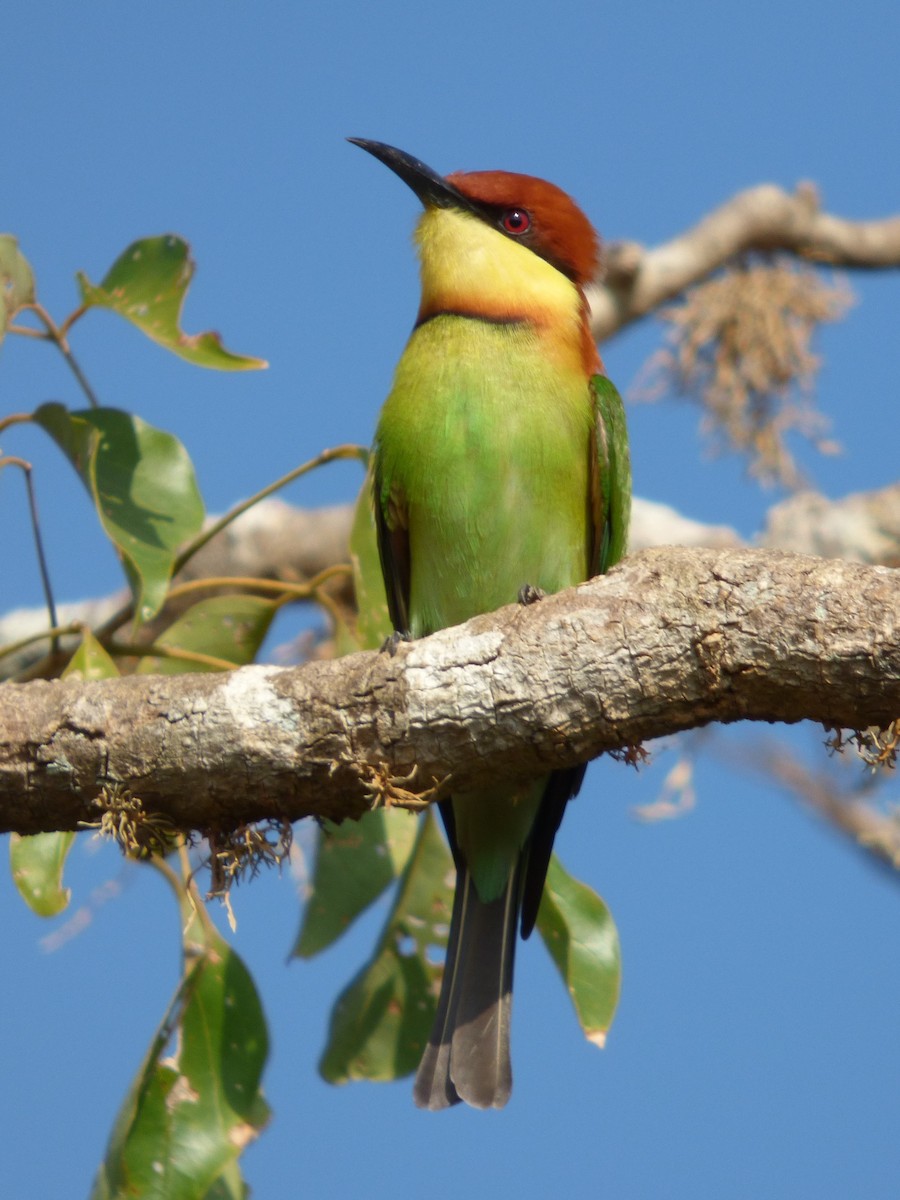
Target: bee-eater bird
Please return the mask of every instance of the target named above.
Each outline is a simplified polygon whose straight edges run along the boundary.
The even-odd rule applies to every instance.
[[[586,216],[566,193],[542,179],[497,170],[441,176],[408,154],[376,141],[349,139],[383,162],[410,186],[425,207],[415,234],[421,266],[421,298],[418,315],[379,420],[374,446],[374,504],[381,562],[394,631],[414,639],[518,600],[522,602],[577,584],[615,563],[624,554],[630,510],[630,469],[622,402],[603,370],[590,330],[584,288],[599,271],[599,240]],[[511,1091],[509,1036],[516,926],[526,938],[535,924],[555,835],[567,802],[580,788],[584,766],[554,772],[527,784],[459,792],[440,806],[458,877],[435,1025],[416,1076],[414,1096],[418,1106],[437,1110],[462,1101],[477,1107],[503,1107]]]

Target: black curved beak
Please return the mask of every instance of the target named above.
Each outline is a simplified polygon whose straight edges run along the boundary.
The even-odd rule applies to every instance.
[[[442,177],[418,159],[392,146],[376,141],[351,137],[346,140],[369,152],[397,174],[415,193],[423,205],[444,208],[458,208],[471,212],[475,211],[473,203]]]

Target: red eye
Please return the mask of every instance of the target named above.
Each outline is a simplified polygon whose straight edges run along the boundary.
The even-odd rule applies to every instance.
[[[506,211],[501,218],[501,225],[504,231],[513,235],[521,235],[528,231],[531,225],[531,219],[530,215],[526,210],[518,208],[513,208]]]

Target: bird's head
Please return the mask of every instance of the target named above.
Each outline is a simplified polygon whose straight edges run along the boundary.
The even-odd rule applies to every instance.
[[[416,235],[422,266],[422,314],[427,315],[438,307],[464,309],[472,304],[487,315],[556,319],[566,315],[584,317],[583,289],[599,273],[600,241],[587,217],[571,197],[556,185],[529,175],[500,171],[457,172],[443,177],[414,157],[381,142],[350,138],[352,142],[374,155],[409,185],[425,207]]]

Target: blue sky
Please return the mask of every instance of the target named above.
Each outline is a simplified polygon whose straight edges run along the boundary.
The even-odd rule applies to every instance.
[[[676,234],[743,186],[815,180],[830,211],[861,219],[899,210],[900,14],[894,2],[588,3],[429,6],[403,3],[311,5],[192,2],[21,6],[4,18],[4,130],[0,230],[16,233],[35,268],[43,302],[60,317],[76,304],[75,270],[96,280],[134,238],[174,230],[190,242],[199,267],[184,315],[188,331],[217,327],[231,348],[271,360],[266,374],[204,374],[170,357],[109,314],[91,314],[73,335],[74,349],[104,402],[132,409],[186,442],[210,509],[221,510],[330,444],[368,440],[416,307],[416,274],[409,235],[417,203],[390,173],[342,139],[351,134],[393,142],[441,170],[501,167],[544,175],[576,195],[604,236],[654,243]],[[530,942],[517,958],[513,1100],[502,1114],[416,1112],[407,1083],[329,1088],[315,1074],[331,1001],[368,949],[380,916],[319,962],[284,965],[299,917],[294,882],[270,877],[238,893],[236,946],[258,978],[274,1041],[265,1087],[276,1116],[244,1163],[255,1195],[483,1196],[756,1197],[896,1196],[900,1102],[900,888],[770,787],[727,766],[729,755],[763,736],[758,730],[729,730],[703,740],[696,811],[674,823],[638,825],[631,809],[656,797],[678,750],[660,746],[649,770],[596,763],[558,841],[564,862],[603,893],[619,923],[624,955],[623,1003],[604,1053],[585,1044],[546,955]],[[51,955],[39,947],[46,928],[23,909],[4,879],[0,1041],[3,1144],[0,1195],[58,1200],[85,1194],[116,1110],[177,979],[178,919],[160,882],[86,842],[72,854],[73,903],[92,905],[91,925]],[[852,279],[860,303],[820,340],[819,400],[846,452],[833,460],[800,455],[821,489],[833,497],[896,480],[899,280],[895,274]],[[749,483],[736,459],[708,461],[692,407],[678,402],[630,410],[636,491],[752,536],[773,497]],[[95,528],[79,485],[32,429],[6,437],[3,449],[33,458],[56,593],[65,600],[119,586],[117,563]],[[30,409],[49,398],[81,403],[66,371],[43,346],[11,338],[0,351],[2,412]],[[0,611],[40,600],[19,480],[0,475]],[[609,373],[626,393],[659,337],[651,323],[603,347]],[[296,485],[288,498],[310,505],[352,498],[359,474],[343,464]],[[799,729],[792,741],[820,765],[819,731]],[[112,879],[122,892],[101,904],[96,890]]]

